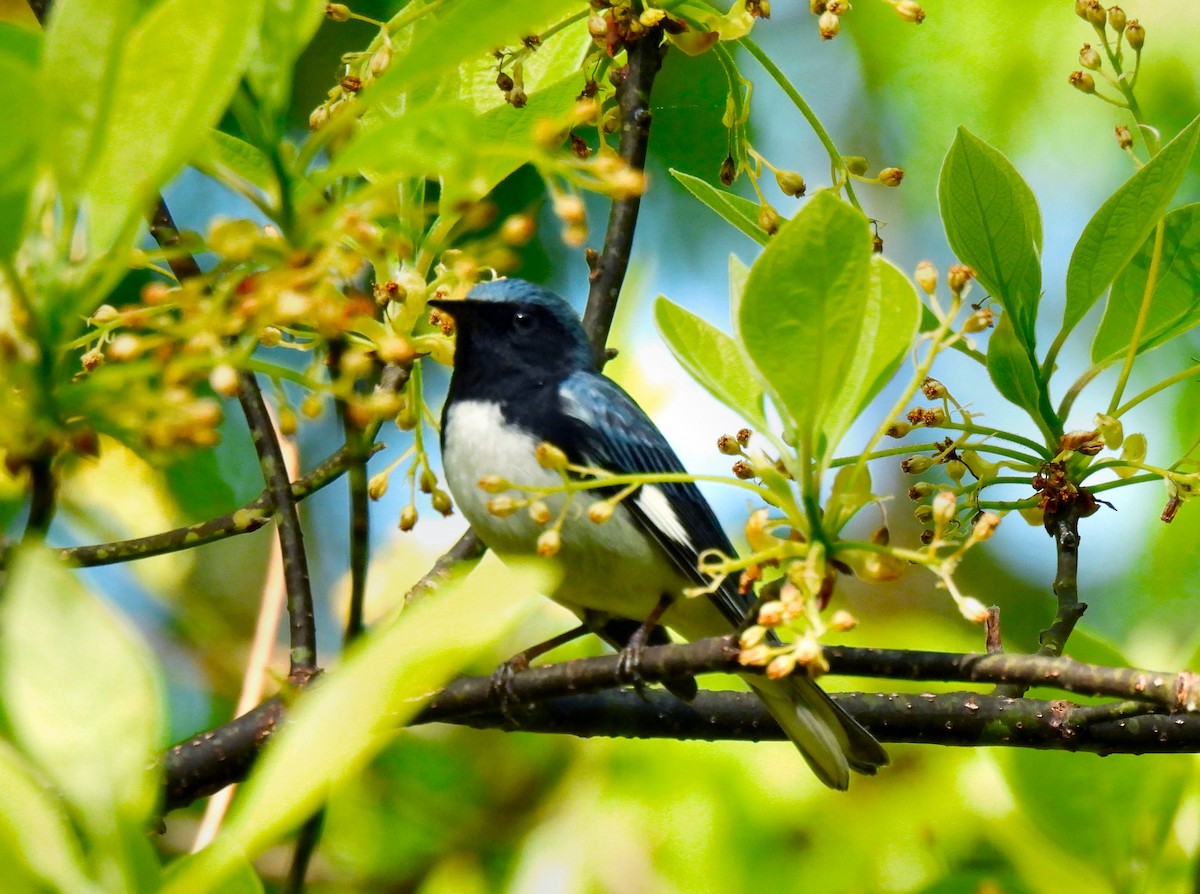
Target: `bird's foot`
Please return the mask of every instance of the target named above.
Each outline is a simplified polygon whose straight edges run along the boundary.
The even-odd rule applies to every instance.
[[[490,678],[489,695],[496,704],[505,722],[505,728],[510,730],[520,727],[517,711],[521,704],[520,698],[515,689],[514,682],[516,675],[530,667],[530,659],[525,653],[521,653],[504,662],[496,668]]]

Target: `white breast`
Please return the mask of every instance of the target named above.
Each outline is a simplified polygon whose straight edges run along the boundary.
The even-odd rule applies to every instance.
[[[560,486],[562,476],[537,464],[534,452],[539,441],[528,433],[505,427],[498,403],[460,400],[451,407],[446,420],[444,461],[447,483],[459,508],[488,546],[500,554],[525,555],[536,553],[536,540],[546,527],[533,521],[524,509],[503,520],[487,512],[487,502],[494,497],[478,487],[478,480],[489,475],[500,475],[518,487],[506,493],[515,499],[524,498],[519,486]],[[588,520],[585,513],[593,501],[586,493],[578,493],[568,509],[559,556],[565,578],[553,597],[574,610],[584,608],[628,618],[645,619],[663,593],[677,594],[687,583],[656,545],[645,537],[625,508],[619,506],[610,520],[600,526]],[[638,502],[665,511],[678,526],[660,491],[653,489],[656,496],[644,497]],[[561,493],[541,497],[557,518],[565,499]]]

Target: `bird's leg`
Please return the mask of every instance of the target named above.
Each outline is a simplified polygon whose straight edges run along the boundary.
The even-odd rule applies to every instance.
[[[643,652],[647,642],[663,615],[671,605],[673,600],[669,595],[663,595],[650,614],[630,637],[624,649],[619,654],[619,673],[632,683],[639,695],[644,695],[644,682],[641,677],[640,666]]]
[[[592,631],[586,624],[582,624],[520,652],[501,664],[492,674],[490,686],[491,694],[499,703],[499,710],[509,725],[514,726],[518,725],[512,711],[519,701],[513,689],[513,681],[516,674],[529,668],[531,662],[537,658]]]

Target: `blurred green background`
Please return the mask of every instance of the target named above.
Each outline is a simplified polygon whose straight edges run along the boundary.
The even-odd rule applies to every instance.
[[[1190,756],[1132,758],[890,746],[894,765],[875,779],[858,778],[845,796],[823,790],[788,745],[594,741],[442,728],[405,731],[365,775],[332,794],[324,840],[309,877],[314,892],[699,892],[765,888],[830,892],[1159,892],[1194,890],[1200,830],[1200,801]],[[1131,171],[1111,134],[1120,112],[1067,86],[1080,44],[1093,36],[1067,0],[994,3],[929,0],[923,26],[906,25],[882,0],[861,0],[845,19],[841,37],[823,44],[805,3],[780,0],[754,34],[817,111],[842,151],[907,171],[901,188],[859,187],[865,209],[881,222],[886,254],[908,271],[921,259],[952,263],[937,215],[935,190],[940,161],[960,125],[1007,153],[1034,188],[1045,220],[1048,333],[1053,331],[1071,246],[1091,214]],[[692,58],[670,53],[656,89],[651,172],[633,263],[611,342],[622,352],[608,370],[642,401],[695,472],[722,471],[714,439],[740,424],[685,379],[652,331],[649,303],[660,292],[727,327],[727,255],[753,260],[757,247],[699,206],[665,172],[675,167],[714,182],[725,149],[723,76],[711,55]],[[228,718],[238,687],[271,534],[268,530],[185,554],[87,573],[91,583],[136,614],[168,667],[173,730],[178,738]],[[1117,493],[1116,510],[1099,512],[1083,529],[1080,592],[1091,607],[1068,652],[1162,669],[1196,666],[1200,515],[1187,505],[1171,527],[1156,520],[1166,494],[1152,486]],[[260,479],[245,433],[234,421],[220,446],[189,465],[159,473],[114,450],[67,489],[65,528],[79,542],[140,534],[225,511],[258,492]],[[963,591],[1000,606],[1006,645],[1028,650],[1051,615],[1053,549],[1045,533],[1013,516],[963,570]],[[1168,138],[1200,111],[1200,13],[1194,0],[1143,0],[1126,8],[1148,32],[1138,92],[1147,116]],[[863,623],[844,640],[852,644],[977,651],[983,640],[928,578],[915,571],[891,586],[845,586],[838,597]],[[463,529],[460,518],[424,522],[409,536],[394,528],[404,494],[390,494],[373,507],[372,608],[384,612]],[[751,123],[755,146],[776,164],[802,172],[813,190],[828,184],[828,164],[815,137],[749,58],[738,61],[755,84]],[[322,612],[323,654],[334,653],[345,586],[345,493],[338,485],[303,504]],[[365,46],[375,32],[369,24],[326,22],[297,67],[296,128],[339,75],[339,54]],[[1196,437],[1196,385],[1187,383],[1130,413],[1125,430],[1147,432],[1151,457],[1170,462]],[[553,285],[581,306],[587,283],[582,251],[563,248],[549,214],[521,274]],[[933,372],[992,425],[1027,426],[977,370],[946,357]],[[215,215],[249,212],[192,171],[166,194],[181,224],[200,229]],[[898,494],[887,508],[894,543],[917,537],[895,463],[874,468],[876,490]],[[1159,349],[1139,373],[1147,384],[1194,362],[1200,346],[1193,336]],[[540,202],[541,181],[522,171],[502,187],[499,203],[516,210]],[[170,815],[162,848],[186,851],[202,805]],[[300,455],[315,461],[337,442],[329,419],[301,428]],[[567,625],[567,616],[550,605],[511,645],[514,652]],[[1075,427],[1085,427],[1106,402],[1113,378],[1101,376],[1077,403]],[[1066,380],[1085,367],[1094,315],[1059,360]],[[737,532],[746,507],[735,491],[707,490],[729,528]],[[291,851],[280,848],[259,864],[269,879],[283,876]],[[402,3],[361,2],[354,10],[386,20]],[[376,469],[405,448],[404,436],[391,430]],[[600,241],[606,208],[590,202],[594,245]],[[1179,202],[1200,198],[1199,168],[1187,180]],[[827,680],[830,688],[880,688],[877,681]],[[790,217],[795,202],[776,193],[769,200]]]

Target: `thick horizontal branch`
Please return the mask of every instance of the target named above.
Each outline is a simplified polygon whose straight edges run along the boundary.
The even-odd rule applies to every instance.
[[[1200,750],[1200,715],[1157,714],[1149,704],[1124,702],[1084,706],[1065,701],[988,696],[970,692],[933,694],[833,693],[834,700],[884,743],[915,743],[966,747],[1001,746],[1088,752],[1102,754],[1191,753]],[[497,711],[443,719],[478,729],[495,728],[586,737],[609,737],[687,740],[778,741],[787,738],[756,697],[750,693],[702,691],[693,702],[683,702],[663,690],[646,690],[644,699],[631,689],[553,698],[522,709],[510,721]],[[437,720],[436,712],[426,712],[418,722]]]
[[[1112,668],[1038,655],[973,654],[825,647],[831,674],[915,681],[1006,683],[1057,688],[1082,694],[1120,699],[1116,704],[1087,705],[959,692],[942,695],[856,693],[834,697],[882,741],[954,745],[1001,745],[1115,753],[1200,751],[1200,714],[1196,712],[1197,675]],[[753,696],[730,693],[703,693],[692,704],[649,690],[646,701],[619,689],[630,682],[616,655],[608,655],[531,668],[512,677],[511,693],[517,704],[510,721],[503,717],[491,678],[471,677],[455,680],[433,699],[415,723],[443,722],[590,736],[756,740],[783,736]],[[173,748],[166,757],[166,809],[175,808],[242,778],[279,722],[281,707],[270,701],[251,714]],[[645,649],[639,670],[643,682],[654,683],[705,673],[755,672],[738,664],[738,648],[732,636]]]

